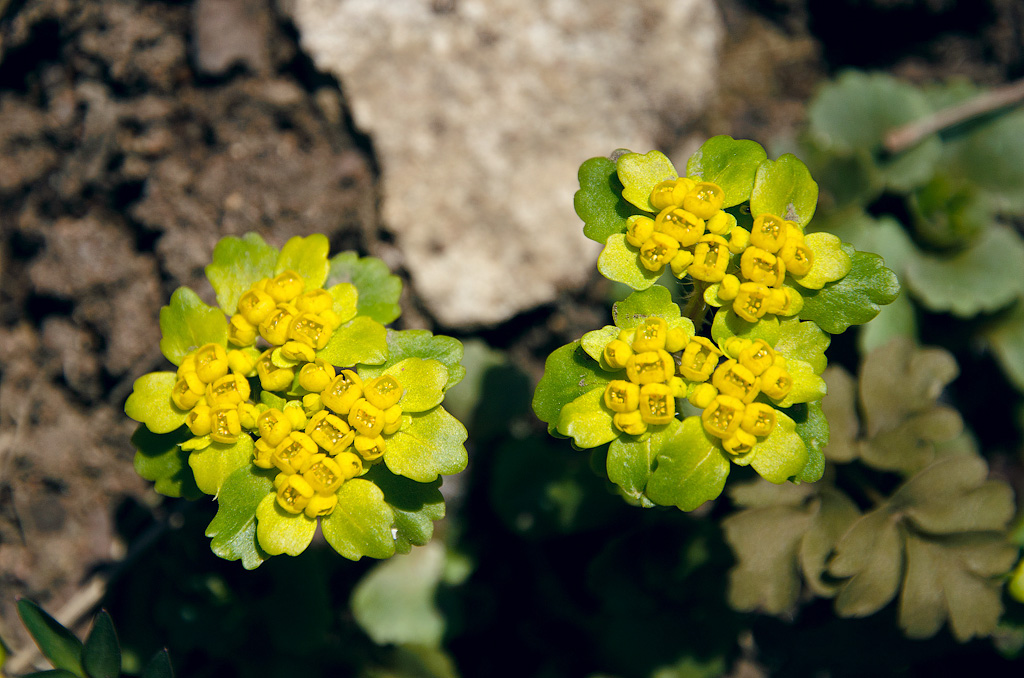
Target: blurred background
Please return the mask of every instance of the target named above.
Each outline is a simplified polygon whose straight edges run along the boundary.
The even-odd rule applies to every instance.
[[[599,245],[585,239],[572,207],[579,163],[619,148],[663,150],[681,168],[703,140],[717,133],[758,140],[773,156],[799,147],[810,104],[826,82],[847,70],[882,71],[916,87],[956,81],[970,88],[995,88],[1024,76],[1024,6],[1017,0],[117,0],[0,0],[0,634],[14,650],[30,643],[14,613],[15,596],[27,596],[85,631],[95,602],[109,609],[120,632],[129,673],[166,645],[180,676],[335,675],[400,676],[673,676],[860,675],[864,648],[878,649],[892,675],[947,675],[984,664],[993,676],[1012,670],[986,640],[958,646],[948,635],[908,642],[895,629],[892,610],[865,620],[838,620],[821,604],[782,621],[732,612],[725,603],[725,574],[734,561],[708,505],[695,516],[630,508],[606,490],[586,455],[548,437],[528,406],[548,352],[607,322],[611,302],[623,295],[594,270]],[[392,563],[348,562],[316,544],[300,558],[276,557],[252,573],[214,556],[203,533],[215,503],[163,499],[135,474],[125,401],[137,376],[167,366],[159,350],[158,310],[182,284],[213,300],[202,272],[218,239],[250,231],[279,247],[293,234],[326,233],[334,251],[351,250],[383,259],[405,282],[398,328],[425,328],[466,341],[468,378],[445,402],[470,428],[470,469],[444,482],[449,511],[432,544]],[[1021,477],[1016,412],[989,438],[1005,478]],[[983,356],[971,382],[1017,392]],[[851,338],[833,349],[855,371],[857,350]]]

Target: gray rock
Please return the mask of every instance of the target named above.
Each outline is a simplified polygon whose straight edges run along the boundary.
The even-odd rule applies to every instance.
[[[592,270],[600,247],[584,238],[572,205],[580,162],[624,146],[643,152],[672,137],[699,113],[713,87],[721,25],[713,0],[652,0],[642,3],[602,0],[291,0],[288,7],[300,32],[302,44],[320,68],[339,76],[357,126],[372,136],[383,173],[383,219],[394,234],[417,291],[439,322],[455,328],[499,323],[524,310],[552,300],[560,289],[580,285]]]

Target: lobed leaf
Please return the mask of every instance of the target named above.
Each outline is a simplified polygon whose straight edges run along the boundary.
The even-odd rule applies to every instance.
[[[899,282],[894,272],[885,267],[882,258],[871,253],[854,252],[852,246],[848,248],[851,255],[851,270],[842,280],[826,284],[821,290],[809,290],[804,293],[804,306],[797,317],[815,322],[825,331],[834,334],[842,333],[850,326],[868,322],[880,312],[880,304],[888,304],[895,300],[900,290]]]
[[[436,407],[428,412],[413,415],[409,424],[387,439],[384,461],[392,473],[423,483],[433,482],[440,475],[449,475],[458,473],[465,469],[468,459],[464,444],[467,439],[466,429],[458,420],[445,411],[443,407]]]
[[[307,237],[295,236],[289,239],[281,250],[279,257],[274,268],[275,275],[287,270],[292,270],[303,277],[306,290],[320,288],[326,280],[329,268],[327,257],[329,250],[329,243],[327,237],[322,234],[313,234]]]
[[[188,459],[189,465],[192,469],[197,487],[205,494],[216,496],[227,478],[236,471],[248,466],[252,460],[254,445],[253,440],[248,433],[242,432],[235,443],[224,443],[214,442],[204,449],[192,451]]]
[[[766,316],[753,323],[747,321],[739,317],[732,309],[728,308],[715,314],[712,324],[711,332],[713,340],[721,346],[729,338],[735,336],[748,339],[761,339],[774,346],[779,339],[782,331],[779,319],[775,316]]]
[[[795,432],[802,440],[807,450],[808,455],[806,464],[796,477],[797,481],[803,483],[813,483],[821,479],[824,473],[825,463],[824,449],[829,444],[830,436],[830,428],[829,421],[822,410],[821,401],[809,403],[802,407],[791,408],[789,412],[795,423]]]
[[[372,318],[382,324],[387,324],[398,318],[401,312],[399,301],[402,289],[401,278],[392,274],[384,262],[374,257],[360,257],[354,252],[342,252],[329,259],[329,268],[325,286],[331,286],[341,283],[351,283],[358,291],[358,314]]]
[[[763,440],[759,441],[752,450],[752,458],[750,465],[761,477],[773,483],[780,484],[798,475],[806,466],[808,459],[808,452],[802,438],[797,434],[795,422],[783,412],[776,410],[776,423],[770,434]]]
[[[440,478],[430,483],[422,483],[391,473],[384,464],[377,464],[368,471],[364,478],[376,484],[383,493],[386,502],[394,513],[396,551],[400,553],[408,553],[413,545],[423,545],[429,542],[433,533],[433,523],[445,516],[445,502],[439,488],[442,482]]]
[[[653,286],[663,271],[651,271],[641,265],[638,256],[639,250],[626,242],[624,234],[618,233],[609,236],[602,251],[599,256],[597,266],[600,273],[607,279],[625,284],[635,290],[645,290]]]
[[[387,359],[382,363],[370,365],[360,365],[359,374],[365,378],[374,378],[398,363],[408,358],[418,358],[426,360],[435,360],[445,365],[448,371],[448,379],[443,389],[446,391],[461,381],[467,370],[460,364],[464,351],[462,343],[456,339],[442,335],[434,335],[426,330],[399,330],[386,329]]]
[[[631,293],[625,300],[619,301],[614,304],[612,314],[614,324],[621,329],[633,329],[639,326],[647,317],[658,317],[665,320],[669,328],[680,327],[686,331],[689,336],[694,336],[694,327],[691,319],[682,317],[678,305],[673,302],[670,291],[665,287],[659,285],[646,290]]]
[[[623,186],[622,197],[630,203],[646,212],[659,212],[649,202],[650,195],[656,185],[664,181],[679,178],[676,170],[670,160],[661,152],[653,150],[646,154],[626,153],[619,156],[616,161],[617,175]]]
[[[985,333],[987,339],[1002,369],[1009,379],[1019,390],[1024,391],[1024,304],[1017,302],[1011,310],[989,326]]]
[[[619,436],[619,430],[613,426],[613,414],[605,407],[603,398],[605,387],[599,387],[586,392],[561,408],[556,429],[561,435],[572,438],[575,444],[581,448],[593,448],[610,442]]]
[[[380,323],[370,317],[359,316],[335,330],[326,346],[315,354],[335,366],[347,368],[361,363],[375,365],[383,364],[388,359],[388,347],[386,330]]]
[[[779,321],[779,335],[773,347],[775,351],[788,360],[795,359],[803,361],[809,364],[815,374],[821,374],[827,366],[827,359],[824,353],[831,341],[830,335],[822,331],[815,322],[802,322],[795,318],[786,318]]]
[[[358,560],[364,556],[381,559],[391,557],[396,552],[395,538],[392,533],[396,516],[385,501],[383,491],[373,483],[365,479],[357,478],[344,483],[338,493],[338,505],[331,514],[321,519],[321,526],[325,539],[339,554],[351,560]]]
[[[606,460],[606,471],[609,480],[617,486],[625,499],[632,504],[642,506],[652,506],[652,502],[644,493],[655,466],[655,461],[666,439],[676,435],[681,423],[676,419],[647,436],[636,437],[632,436],[620,436],[610,443]]]
[[[134,382],[132,394],[128,398],[125,405],[125,412],[132,419],[144,425],[152,432],[158,434],[168,434],[184,426],[187,411],[178,409],[171,399],[171,395],[176,379],[175,372],[151,372],[143,375]]]
[[[687,176],[699,176],[703,181],[712,182],[720,186],[725,194],[724,208],[741,204],[749,199],[754,186],[756,173],[763,161],[767,160],[767,154],[761,145],[751,140],[738,140],[726,135],[718,135],[707,140],[687,162]]]
[[[205,267],[206,276],[210,282],[216,294],[218,305],[227,315],[232,315],[236,312],[238,299],[257,282],[264,278],[272,277],[278,257],[277,249],[269,245],[257,233],[247,233],[241,238],[231,236],[220,239],[214,248],[211,263]]]
[[[543,375],[535,390],[532,405],[534,411],[541,420],[548,424],[549,434],[557,429],[560,413],[564,406],[586,393],[597,388],[604,389],[611,379],[611,375],[601,370],[596,362],[585,353],[578,341],[558,348],[547,357]]]
[[[772,214],[805,226],[811,219],[816,209],[818,194],[818,188],[805,164],[792,154],[785,154],[775,161],[765,159],[758,166],[750,199],[750,207],[752,215]]]
[[[180,287],[172,294],[169,305],[160,308],[159,319],[162,336],[160,348],[164,356],[175,365],[180,365],[185,356],[192,351],[208,343],[227,344],[227,320],[222,310],[207,305],[190,288]]]
[[[807,290],[820,290],[825,284],[839,280],[848,274],[851,269],[851,263],[852,248],[844,247],[840,239],[831,233],[823,232],[808,233],[805,238],[805,243],[813,253],[813,262],[809,271],[801,276],[793,276],[797,283]]]
[[[317,527],[317,519],[308,517],[303,513],[295,514],[285,511],[277,500],[276,494],[272,493],[262,497],[256,509],[256,535],[260,546],[268,555],[278,555],[284,553],[294,556],[301,554],[310,544]]]
[[[383,373],[396,378],[405,390],[399,403],[404,413],[415,413],[424,412],[440,404],[444,398],[444,392],[449,376],[448,368],[437,360],[412,357],[405,359],[387,368]]]
[[[274,493],[272,478],[276,471],[265,471],[250,464],[233,472],[223,483],[218,498],[218,511],[206,530],[206,536],[212,538],[211,549],[216,555],[227,560],[241,560],[244,568],[250,570],[256,568],[269,557],[257,541],[256,530],[256,511],[261,501]]]
[[[599,157],[588,160],[581,165],[578,176],[581,189],[575,193],[574,204],[576,213],[584,222],[584,235],[597,242],[604,244],[610,236],[625,231],[627,217],[641,213],[623,198],[623,186],[618,176],[615,163],[608,158]]]
[[[646,494],[654,503],[666,506],[674,505],[684,511],[692,511],[706,502],[717,498],[721,493],[730,470],[730,463],[717,443],[705,432],[699,417],[687,417],[679,426],[667,431],[656,454],[654,470],[647,483]]]

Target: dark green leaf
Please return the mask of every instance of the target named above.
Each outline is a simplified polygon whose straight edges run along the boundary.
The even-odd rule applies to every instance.
[[[1024,391],[1024,303],[1017,302],[1011,311],[1005,314],[990,326],[985,334],[1001,367],[1009,379],[1019,390]]]
[[[894,272],[885,267],[882,258],[871,253],[855,252],[850,245],[852,265],[849,273],[842,279],[826,285],[820,290],[803,290],[805,303],[799,315],[799,319],[815,321],[823,330],[832,334],[840,334],[850,326],[866,323],[878,314],[881,304],[888,304],[895,300],[900,290],[899,282]]]
[[[726,134],[709,138],[687,162],[687,176],[699,176],[702,180],[715,183],[721,187],[725,195],[724,207],[729,207],[743,203],[750,198],[758,168],[767,157],[765,150],[758,143],[748,140],[736,140]]]
[[[430,541],[433,533],[433,523],[445,516],[445,503],[439,488],[442,482],[440,478],[430,483],[420,483],[391,473],[384,464],[377,464],[371,468],[364,478],[373,482],[380,488],[384,495],[384,499],[394,512],[396,533],[396,550],[400,553],[408,553],[413,545],[421,546]]]
[[[808,453],[808,459],[803,469],[795,478],[800,482],[814,483],[821,479],[824,472],[825,462],[824,448],[829,444],[830,436],[829,421],[822,410],[821,402],[814,402],[790,408],[789,414],[795,422],[795,431],[804,443]]]
[[[354,252],[342,252],[331,258],[329,262],[330,266],[325,288],[344,282],[352,283],[358,289],[358,314],[370,317],[383,324],[387,324],[399,317],[401,311],[399,303],[402,287],[401,279],[392,274],[384,262],[372,257],[360,257]]]
[[[611,235],[625,231],[627,217],[642,213],[622,197],[622,185],[618,178],[615,163],[605,157],[591,158],[582,164],[579,171],[580,190],[576,192],[574,200],[576,212],[585,223],[584,234],[591,239],[604,244]]]
[[[174,678],[174,675],[168,653],[166,649],[156,653],[146,666],[141,674],[140,678]]]
[[[50,670],[46,670],[23,675],[21,678],[80,678],[73,673],[62,669],[52,669]]]
[[[116,633],[110,616],[105,610],[101,610],[95,617],[92,630],[84,643],[82,658],[83,666],[90,678],[119,678],[121,670],[121,652]]]
[[[601,370],[597,363],[581,348],[580,342],[577,341],[559,348],[550,354],[546,360],[544,374],[535,391],[532,405],[535,412],[540,419],[548,424],[549,432],[556,431],[562,408],[580,396],[598,387],[604,388],[611,379],[611,375]]]
[[[211,548],[215,554],[227,560],[241,560],[245,569],[254,569],[269,557],[257,543],[256,534],[256,510],[261,500],[273,491],[272,477],[277,470],[264,471],[250,464],[232,473],[225,481],[218,496],[218,511],[206,530],[206,536],[212,537]]]
[[[181,449],[178,445],[192,437],[191,433],[185,426],[170,434],[155,434],[141,424],[133,435],[131,441],[137,450],[134,460],[134,467],[142,478],[155,482],[154,489],[158,492],[167,496],[196,499],[203,494],[196,485],[191,468],[188,464],[188,452]]]
[[[72,633],[32,601],[23,598],[17,601],[17,610],[23,624],[43,654],[55,668],[67,671],[81,678],[85,677],[81,661],[82,659],[83,645]]]

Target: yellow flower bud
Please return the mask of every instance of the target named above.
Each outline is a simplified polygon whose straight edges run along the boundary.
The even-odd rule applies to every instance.
[[[681,206],[686,195],[692,188],[694,184],[691,180],[684,178],[664,181],[656,185],[652,191],[649,200],[652,206],[657,210],[662,210],[670,206]]]
[[[732,274],[726,274],[721,281],[718,292],[718,298],[724,301],[729,301],[735,299],[739,291],[740,282],[739,278]]]
[[[660,317],[650,316],[643,320],[637,328],[631,348],[636,353],[661,350],[665,348],[668,330],[667,322]]]
[[[793,387],[791,376],[785,370],[777,365],[774,365],[766,370],[761,376],[761,389],[763,393],[773,400],[781,400],[787,396]]]
[[[747,368],[731,358],[718,366],[712,377],[712,383],[721,394],[739,399],[744,403],[751,403],[760,391],[759,379]]]
[[[683,208],[687,211],[702,219],[708,219],[721,209],[724,203],[724,192],[718,185],[710,182],[698,182],[695,186],[685,197],[683,201]]]
[[[625,236],[627,242],[632,245],[639,248],[654,232],[654,220],[649,217],[641,215],[632,215],[627,220],[627,228]]]
[[[385,425],[382,431],[382,435],[392,435],[400,430],[402,425],[402,410],[401,406],[396,404],[384,410]]]
[[[316,288],[305,292],[295,299],[295,304],[298,309],[304,313],[317,314],[327,310],[332,309],[334,301],[330,293],[321,288]]]
[[[674,398],[681,398],[686,397],[688,387],[684,380],[678,376],[673,376],[668,380],[667,384],[671,391]]]
[[[183,359],[176,372],[176,377],[180,379],[183,378],[186,373],[195,373],[195,351],[186,355]]]
[[[646,432],[647,428],[647,423],[643,421],[642,416],[639,410],[635,410],[630,412],[624,412],[616,413],[613,417],[613,425],[621,431],[630,435],[640,435]]]
[[[722,445],[726,452],[734,456],[740,456],[749,453],[757,441],[753,435],[743,429],[739,429],[733,433],[731,437],[722,441]]]
[[[727,242],[721,236],[713,235],[708,235],[701,238],[694,250],[694,263],[689,267],[688,272],[694,278],[708,282],[720,282],[723,278],[730,260],[730,253]]]
[[[291,423],[281,410],[275,408],[271,408],[263,412],[257,419],[257,429],[261,438],[268,444],[275,447],[283,441],[293,430]]]
[[[692,381],[706,381],[712,374],[722,353],[709,339],[702,337],[693,337],[684,349],[679,368],[679,373],[684,377]]]
[[[649,424],[658,425],[668,424],[675,416],[675,401],[670,387],[662,383],[650,383],[641,387],[639,408],[643,421]]]
[[[195,351],[195,373],[203,382],[208,384],[227,374],[229,368],[226,350],[223,346],[215,343],[208,343]]]
[[[669,264],[674,276],[680,279],[684,277],[687,273],[694,260],[694,254],[688,250],[680,250],[672,259]]]
[[[354,441],[354,446],[358,454],[366,461],[374,461],[380,458],[386,452],[386,444],[382,436],[378,435],[371,436],[363,435],[356,435]]]
[[[729,396],[719,394],[702,413],[701,417],[704,428],[709,434],[722,439],[731,438],[740,427],[744,410],[744,405],[739,399]]]
[[[357,454],[350,452],[341,452],[335,459],[343,477],[347,480],[358,476],[363,473],[363,466],[361,458]]]
[[[354,403],[362,397],[362,381],[355,372],[348,370],[342,370],[320,394],[324,405],[335,413],[346,416]]]
[[[345,480],[340,466],[331,458],[324,454],[319,453],[310,456],[303,464],[300,470],[302,476],[319,494],[332,494]]]
[[[679,327],[673,327],[668,330],[666,337],[665,350],[672,353],[682,350],[689,341],[689,336],[686,331]]]
[[[688,211],[672,207],[668,207],[658,214],[654,224],[655,232],[662,233],[677,241],[680,247],[688,247],[693,245],[704,235],[705,229],[704,221]]]
[[[307,418],[300,401],[289,401],[284,406],[282,410],[283,414],[290,422],[293,430],[304,430],[307,424]]]
[[[757,437],[765,437],[769,435],[774,428],[776,421],[776,413],[775,409],[768,405],[763,403],[751,403],[745,410],[741,425],[741,429]]]
[[[761,214],[754,219],[750,235],[752,245],[771,253],[777,253],[785,243],[787,235],[786,221],[772,214]]]
[[[241,314],[236,314],[231,317],[228,327],[228,341],[232,344],[238,346],[247,346],[251,345],[255,342],[257,334],[257,328],[246,320]]]
[[[639,259],[642,266],[651,271],[659,271],[675,257],[679,250],[679,243],[672,238],[662,233],[656,232],[641,245]]]
[[[603,356],[606,363],[613,369],[621,369],[625,367],[629,358],[634,354],[628,343],[620,339],[615,339],[608,343],[604,349]]]
[[[234,443],[241,432],[241,426],[236,406],[217,408],[211,410],[211,430],[209,434],[213,441],[223,443]]]
[[[242,402],[236,407],[241,427],[246,430],[251,430],[256,428],[259,412],[254,404],[246,402]]]
[[[392,375],[382,375],[364,383],[363,388],[363,397],[371,404],[381,410],[385,410],[397,404],[404,394],[404,390],[400,383]]]
[[[775,357],[775,351],[767,342],[762,339],[756,339],[751,341],[738,352],[737,359],[739,363],[745,367],[755,376],[759,376],[773,364]]]
[[[355,434],[344,420],[326,410],[322,410],[313,415],[309,420],[305,429],[310,438],[331,455],[336,455],[348,448],[352,444]]]
[[[315,442],[307,435],[300,431],[292,431],[282,442],[278,444],[271,456],[272,463],[281,471],[287,474],[299,473],[302,467],[310,457],[318,452],[318,448]]]
[[[205,396],[209,404],[214,407],[234,407],[248,399],[250,395],[250,386],[247,380],[239,374],[231,373],[221,377],[207,386]]]
[[[206,405],[196,405],[186,416],[186,424],[194,436],[203,436],[208,435],[211,431],[212,426],[211,411],[210,407]]]
[[[303,511],[307,517],[312,518],[329,515],[336,508],[338,501],[337,494],[331,494],[327,495],[317,494],[310,498]]]
[[[701,409],[707,408],[714,400],[718,395],[718,390],[708,382],[704,382],[696,385],[686,398],[694,406]]]
[[[364,436],[371,437],[378,436],[382,432],[385,422],[383,411],[370,403],[363,397],[354,403],[348,414],[348,424]]]
[[[292,322],[289,333],[289,337],[316,350],[321,350],[328,344],[333,330],[321,316],[309,312],[299,314]]]
[[[726,339],[722,347],[725,355],[731,358],[737,359],[741,352],[748,348],[752,344],[752,340],[736,336],[733,336]]]
[[[313,361],[303,365],[299,372],[298,378],[299,384],[302,388],[312,393],[319,393],[327,388],[336,375],[335,367],[322,359],[316,358]]]
[[[284,510],[294,514],[301,513],[315,495],[315,490],[299,474],[277,476],[283,479],[277,490],[277,502]]]
[[[324,407],[321,397],[319,393],[310,393],[302,396],[302,407],[307,416],[311,416],[317,412],[322,411]]]
[[[662,349],[657,351],[648,351],[631,356],[627,362],[626,369],[629,380],[638,384],[645,384],[659,382],[666,382],[675,372],[675,364],[670,354]]]
[[[315,352],[313,348],[299,341],[287,341],[280,348],[281,354],[285,357],[293,361],[310,363],[315,360]]]
[[[604,405],[614,412],[626,412],[637,410],[639,406],[640,388],[638,384],[623,380],[612,380],[607,384],[604,394]]]
[[[741,318],[749,322],[755,322],[767,313],[767,303],[770,293],[770,288],[762,284],[747,282],[741,284],[737,295],[733,302],[733,311]]]
[[[175,406],[183,410],[189,410],[198,403],[200,399],[204,397],[205,389],[205,385],[194,372],[187,372],[184,377],[180,378],[176,381],[171,393],[171,399]]]
[[[232,372],[247,377],[256,376],[256,365],[259,355],[254,349],[244,350],[235,349],[227,352],[229,368]]]
[[[706,221],[706,230],[710,233],[724,236],[735,227],[737,222],[735,216],[721,209]]]
[[[273,350],[267,350],[262,354],[257,362],[257,372],[263,389],[270,391],[282,391],[290,388],[294,378],[294,369],[278,367],[274,364],[272,356]]]
[[[274,467],[271,457],[274,451],[274,446],[270,445],[262,438],[258,438],[254,444],[254,455],[253,464],[260,468],[269,469]]]
[[[266,292],[278,303],[291,301],[297,297],[302,293],[305,286],[305,282],[299,274],[291,270],[286,270],[273,278],[266,284]]]
[[[743,228],[737,226],[730,231],[729,235],[728,248],[731,253],[736,254],[740,253],[748,247],[750,243],[750,232]]]
[[[257,289],[250,289],[239,298],[238,305],[238,313],[242,315],[251,325],[257,326],[267,318],[276,308],[276,303],[274,299],[265,292]]]

